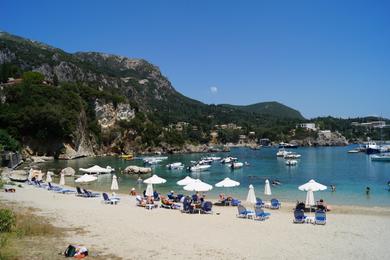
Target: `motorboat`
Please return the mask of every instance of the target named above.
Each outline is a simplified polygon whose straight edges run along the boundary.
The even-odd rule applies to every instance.
[[[292,153],[293,152],[287,151],[284,149],[280,149],[276,154],[277,157],[285,157],[287,155]]]
[[[294,153],[291,152],[291,153],[285,155],[284,158],[287,159],[297,159],[301,157],[301,156],[300,154]]]
[[[237,160],[237,158],[235,157],[226,157],[222,159],[221,160],[220,162],[224,164],[229,164]]]
[[[372,161],[379,161],[390,162],[390,153],[384,153],[386,154],[382,154],[372,155],[371,158]]]
[[[240,162],[232,162],[230,166],[232,169],[236,169],[240,168],[244,166],[244,163]]]
[[[351,149],[353,150],[349,150],[348,153],[358,153],[361,151],[358,149]]]
[[[210,165],[204,165],[196,164],[198,165],[190,166],[189,169],[192,173],[193,172],[205,171],[209,169],[212,166]]]
[[[375,142],[372,141],[368,142],[365,146],[365,150],[366,154],[371,154],[380,153],[381,151],[381,146],[376,144]]]
[[[219,161],[223,158],[214,156],[210,156],[208,157],[203,157],[200,159],[209,161],[211,160],[212,161]]]
[[[279,148],[298,148],[298,145],[294,144],[286,143],[282,142],[280,143],[279,144]]]
[[[285,164],[288,166],[293,166],[297,165],[298,161],[297,160],[289,159],[290,160],[286,160]]]
[[[171,170],[176,170],[183,169],[184,167],[184,165],[180,162],[177,162],[173,163],[166,165],[167,168]]]

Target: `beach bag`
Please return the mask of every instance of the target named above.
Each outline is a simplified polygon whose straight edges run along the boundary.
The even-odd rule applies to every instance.
[[[74,245],[69,245],[67,249],[66,249],[64,253],[65,257],[74,257],[74,256],[76,252],[76,247],[72,246]]]

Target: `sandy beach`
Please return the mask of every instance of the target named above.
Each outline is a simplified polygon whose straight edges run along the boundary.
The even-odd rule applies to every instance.
[[[183,214],[179,211],[160,208],[152,210],[148,210],[136,206],[134,197],[123,195],[118,205],[104,205],[101,198],[81,198],[74,195],[63,195],[27,185],[23,188],[18,188],[16,193],[0,193],[1,201],[14,202],[21,206],[32,207],[38,209],[37,214],[52,217],[54,226],[63,227],[81,228],[83,232],[72,233],[64,239],[70,243],[82,244],[90,248],[95,248],[104,253],[115,255],[124,259],[148,259],[152,258],[165,259],[294,259],[328,259],[332,257],[342,259],[382,259],[387,257],[390,252],[386,245],[390,238],[390,208],[367,208],[347,206],[337,206],[328,215],[328,220],[325,226],[309,224],[293,224],[292,204],[283,203],[281,210],[266,210],[273,215],[265,222],[236,218],[237,207],[213,207],[214,215]]]

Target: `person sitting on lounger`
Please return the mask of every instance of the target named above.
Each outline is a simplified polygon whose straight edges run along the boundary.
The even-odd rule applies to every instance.
[[[161,202],[165,205],[173,205],[174,203],[166,198],[165,196],[161,196]]]
[[[130,192],[131,197],[132,196],[136,196],[137,194],[137,192],[136,192],[134,187],[133,187]]]
[[[152,196],[148,196],[146,200],[146,204],[154,204],[154,200]]]
[[[226,200],[225,196],[226,195],[222,193],[220,194],[219,195],[219,200],[220,202],[224,202]]]

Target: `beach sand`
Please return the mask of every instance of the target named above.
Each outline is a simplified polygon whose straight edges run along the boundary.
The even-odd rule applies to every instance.
[[[117,205],[104,205],[101,198],[81,198],[74,195],[63,195],[27,185],[22,188],[18,188],[16,193],[0,193],[1,200],[38,209],[38,214],[51,217],[55,226],[80,229],[80,232],[72,233],[65,239],[71,243],[82,244],[89,248],[93,255],[92,249],[126,259],[246,259],[327,259],[331,258],[346,259],[385,259],[390,253],[390,248],[386,246],[390,240],[390,208],[369,208],[346,206],[336,206],[327,216],[327,224],[323,226],[310,224],[293,224],[292,204],[282,203],[282,210],[265,210],[272,213],[271,218],[263,222],[237,218],[237,207],[213,207],[214,215],[183,214],[179,211],[160,208],[151,210],[135,206],[135,197],[121,195],[121,202]]]

